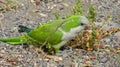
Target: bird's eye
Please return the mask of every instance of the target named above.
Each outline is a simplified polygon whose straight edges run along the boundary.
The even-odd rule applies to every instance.
[[[81,23],[81,25],[84,25],[84,23]]]

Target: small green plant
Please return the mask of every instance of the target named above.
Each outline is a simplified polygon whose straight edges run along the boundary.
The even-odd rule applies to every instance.
[[[83,11],[82,5],[82,1],[81,0],[77,0],[76,4],[73,8],[72,11],[74,15],[81,15]]]
[[[96,13],[94,7],[91,5],[89,8],[89,13],[87,17],[93,22],[96,20]]]
[[[96,19],[96,15],[94,7],[91,5],[89,8],[89,12],[88,16],[89,20],[93,23],[91,24],[92,26],[92,36],[90,40],[90,46],[93,46],[95,44],[97,35],[96,35],[94,22]]]
[[[56,11],[55,16],[57,20],[61,18],[60,17],[59,12],[57,12]]]
[[[0,7],[0,11],[4,10],[3,9],[1,5]]]
[[[119,54],[116,54],[115,57],[117,60],[119,67],[120,65],[120,58]]]

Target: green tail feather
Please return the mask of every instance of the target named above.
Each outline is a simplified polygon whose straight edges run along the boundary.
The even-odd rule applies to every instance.
[[[6,38],[0,38],[0,41],[3,42],[10,44],[17,45],[21,44],[19,45],[26,43],[26,36],[17,36],[19,37]],[[32,30],[34,30],[29,28],[28,28],[24,26],[20,25],[19,28],[21,28],[17,31],[22,32],[26,32],[27,34]]]
[[[13,45],[17,44],[21,44],[26,43],[26,39],[25,36],[18,36],[20,37],[8,38],[0,38],[0,41],[3,42],[10,44],[15,44]]]
[[[17,36],[19,37],[7,38],[0,38],[0,41],[3,42],[10,44],[15,44],[13,45],[18,44],[16,45],[26,43],[26,37],[24,36]],[[19,25],[19,28],[21,28],[17,31],[22,32],[26,32],[27,34],[32,30],[34,30],[21,25]]]

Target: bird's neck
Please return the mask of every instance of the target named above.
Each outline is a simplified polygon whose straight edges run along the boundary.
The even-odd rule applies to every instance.
[[[73,39],[76,35],[78,35],[79,32],[85,28],[81,26],[77,26],[79,27],[71,28],[69,32],[65,32],[63,29],[59,28],[59,32],[60,30],[63,34],[62,40],[69,40]]]

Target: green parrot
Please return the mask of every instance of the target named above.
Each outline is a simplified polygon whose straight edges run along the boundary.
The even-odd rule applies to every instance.
[[[1,43],[2,42],[6,42],[6,43],[15,45],[16,44],[21,44],[30,42],[33,43],[37,43],[37,45],[41,45],[39,46],[43,45],[44,42],[44,46],[45,44],[47,48],[53,48],[56,54],[59,51],[60,47],[61,47],[66,44],[69,40],[73,39],[77,34],[78,36],[78,33],[84,29],[85,25],[89,24],[89,22],[87,18],[84,16],[74,15],[69,17],[68,18],[56,20],[53,20],[46,23],[38,26],[37,28],[33,29],[25,29],[25,32],[28,34],[24,34],[26,35],[10,38],[0,38]],[[23,30],[22,32],[24,32]]]

